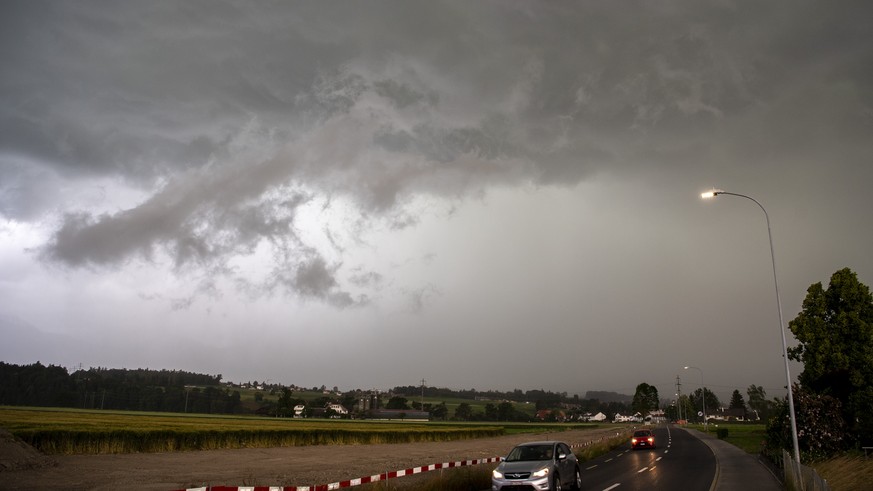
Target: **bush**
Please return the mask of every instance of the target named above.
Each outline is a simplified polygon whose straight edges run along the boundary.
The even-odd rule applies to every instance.
[[[830,396],[813,393],[806,388],[794,384],[793,388],[798,438],[802,460],[825,460],[845,449],[849,436],[841,411],[842,405],[840,401]],[[768,422],[767,433],[767,444],[769,452],[777,452],[782,449],[792,449],[793,445],[790,428],[790,421],[787,401],[781,401],[776,415]]]

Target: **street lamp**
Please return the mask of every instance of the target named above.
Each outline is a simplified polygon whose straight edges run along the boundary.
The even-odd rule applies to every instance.
[[[701,381],[701,397],[702,401],[704,430],[707,431],[708,425],[707,427],[707,422],[705,402],[705,387],[703,381],[703,372],[700,368],[692,366],[685,366],[684,369],[694,369],[700,371]]]
[[[759,206],[765,216],[767,226],[775,288],[779,320],[779,328],[781,336],[787,388],[787,394],[789,406],[790,420],[794,450],[795,459],[798,465],[800,464],[800,454],[793,397],[785,331],[776,270],[775,256],[769,217],[768,213],[761,203],[749,196],[715,189],[701,194],[701,198],[706,199],[710,199],[720,195],[727,195],[745,198],[752,201]]]

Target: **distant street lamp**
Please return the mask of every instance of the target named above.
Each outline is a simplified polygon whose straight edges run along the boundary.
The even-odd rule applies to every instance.
[[[705,387],[703,381],[703,372],[700,368],[692,366],[685,366],[684,369],[694,369],[700,371],[701,381],[701,397],[702,401],[704,430],[707,431],[708,425],[707,427],[707,422],[705,402]]]
[[[787,349],[787,344],[776,270],[775,256],[769,217],[768,213],[761,203],[749,196],[715,189],[701,194],[701,198],[706,199],[710,199],[720,195],[727,195],[745,198],[752,201],[759,206],[765,216],[767,226],[775,288],[779,320],[779,329],[781,335],[786,382],[787,393],[790,416],[790,423],[791,427],[795,459],[798,465],[800,464],[800,454],[794,404],[792,392],[792,387]]]

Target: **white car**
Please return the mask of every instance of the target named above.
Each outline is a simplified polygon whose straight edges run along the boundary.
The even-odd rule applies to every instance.
[[[546,491],[560,491],[564,489],[581,490],[581,473],[577,458],[566,443],[555,441],[542,441],[521,444],[512,449],[492,473],[492,491],[519,491],[523,490]]]

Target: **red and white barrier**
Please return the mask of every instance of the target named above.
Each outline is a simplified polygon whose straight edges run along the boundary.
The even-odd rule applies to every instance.
[[[442,469],[499,462],[499,457],[468,460],[434,464],[395,471],[327,484],[312,486],[212,486],[193,488],[178,491],[327,491],[357,486],[364,484],[412,475]]]

